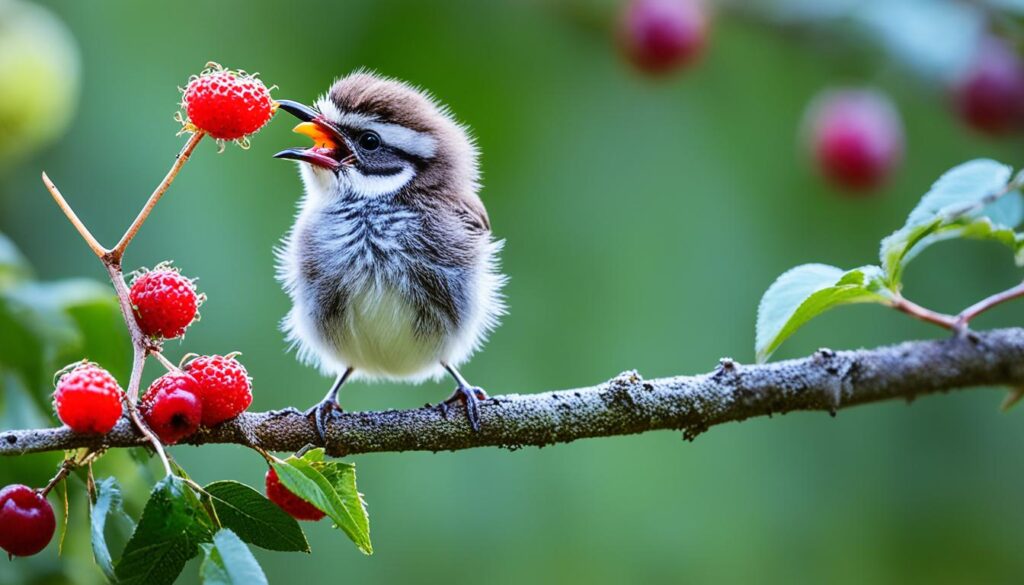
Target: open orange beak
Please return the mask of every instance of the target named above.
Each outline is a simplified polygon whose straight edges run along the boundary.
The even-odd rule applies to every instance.
[[[337,144],[329,132],[325,131],[322,126],[314,122],[301,122],[293,128],[293,132],[307,136],[314,141],[314,148],[333,149],[337,147]]]
[[[335,170],[353,161],[353,154],[343,133],[316,111],[299,103],[288,100],[278,100],[279,107],[302,120],[292,131],[307,136],[313,140],[313,146],[308,148],[292,148],[284,150],[274,155],[275,158],[296,160],[330,170]]]

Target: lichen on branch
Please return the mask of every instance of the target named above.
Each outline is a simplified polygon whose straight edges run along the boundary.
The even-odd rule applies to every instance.
[[[855,405],[898,399],[907,401],[922,395],[983,386],[1024,386],[1024,328],[1010,328],[955,336],[943,340],[909,342],[881,348],[834,352],[825,348],[808,357],[761,365],[743,365],[727,358],[707,374],[644,380],[639,374],[629,371],[597,386],[533,394],[496,396],[481,404],[481,431],[473,432],[464,418],[452,412],[447,419],[437,407],[338,414],[328,428],[326,444],[319,440],[314,423],[296,409],[246,414],[215,428],[202,431],[185,442],[190,444],[231,443],[272,451],[293,452],[309,445],[322,446],[333,456],[378,452],[457,450],[490,446],[516,448],[568,442],[584,438],[635,434],[660,429],[679,429],[688,440],[715,425],[773,414],[795,411],[834,411]],[[0,456],[86,447],[94,449],[139,446],[148,442],[130,422],[124,419],[106,436],[75,435],[67,428],[0,432]]]

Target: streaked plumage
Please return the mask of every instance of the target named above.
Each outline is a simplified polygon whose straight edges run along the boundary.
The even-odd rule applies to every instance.
[[[295,224],[279,250],[279,278],[294,303],[282,326],[303,360],[339,376],[352,368],[354,377],[415,381],[443,376],[445,364],[456,369],[482,344],[504,310],[500,292],[505,279],[498,270],[498,254],[503,243],[493,240],[488,216],[479,196],[477,150],[465,129],[428,95],[404,83],[361,72],[342,78],[316,104],[317,124],[333,126],[338,137],[320,149],[286,151],[279,156],[299,159],[305,192]],[[359,146],[367,130],[378,134],[380,146],[369,151]],[[324,155],[334,157],[321,164]],[[341,160],[334,169],[331,160]]]

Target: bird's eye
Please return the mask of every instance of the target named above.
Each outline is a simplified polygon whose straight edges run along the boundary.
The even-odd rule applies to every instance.
[[[376,132],[368,131],[360,135],[358,142],[361,148],[368,151],[373,151],[378,149],[381,145],[381,138]]]

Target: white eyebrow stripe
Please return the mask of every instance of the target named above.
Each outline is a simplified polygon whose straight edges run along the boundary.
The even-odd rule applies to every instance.
[[[433,158],[436,153],[437,144],[436,139],[425,133],[418,132],[403,126],[379,121],[375,117],[355,112],[342,112],[330,99],[322,98],[316,104],[317,109],[328,119],[340,126],[375,131],[386,145],[394,147],[422,158]]]
[[[384,144],[395,147],[408,153],[424,158],[433,158],[436,152],[436,140],[428,134],[415,131],[400,125],[381,122],[371,122],[362,127],[368,130],[372,130],[379,134]]]

